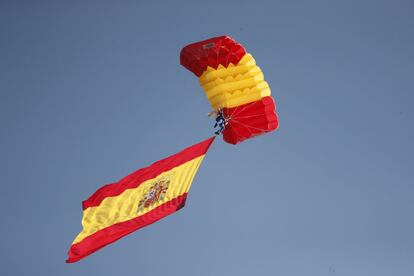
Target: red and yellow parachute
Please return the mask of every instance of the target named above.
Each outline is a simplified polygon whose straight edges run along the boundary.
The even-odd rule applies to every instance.
[[[199,77],[199,82],[205,93],[212,107],[215,111],[222,110],[227,122],[227,124],[223,132],[223,138],[227,143],[236,144],[250,138],[275,130],[278,126],[278,120],[275,110],[275,104],[268,83],[264,80],[264,76],[251,54],[247,53],[243,46],[228,36],[220,36],[191,44],[186,46],[181,50],[180,59],[180,63],[189,70]]]

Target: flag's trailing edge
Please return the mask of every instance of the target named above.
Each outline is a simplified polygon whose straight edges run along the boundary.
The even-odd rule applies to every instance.
[[[155,222],[167,216],[184,207],[187,195],[196,172],[215,137],[211,138],[189,147],[178,153],[156,162],[148,167],[140,169],[115,183],[106,185],[97,190],[93,195],[83,202],[83,217],[82,221],[83,229],[74,240],[69,250],[67,263],[76,262],[103,247],[138,229]]]

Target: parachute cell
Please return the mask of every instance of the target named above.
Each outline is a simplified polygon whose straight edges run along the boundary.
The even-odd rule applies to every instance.
[[[236,144],[245,140],[271,131],[277,129],[278,125],[278,120],[275,111],[275,105],[272,97],[268,96],[260,100],[233,108],[224,108],[223,111],[224,116],[229,119],[223,134],[223,139],[230,144]]]

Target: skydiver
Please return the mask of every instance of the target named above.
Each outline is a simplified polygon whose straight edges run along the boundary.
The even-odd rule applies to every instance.
[[[216,136],[223,132],[225,127],[227,123],[227,121],[225,117],[224,116],[223,112],[221,108],[219,108],[218,111],[217,115],[215,120],[216,120],[214,127],[214,128],[218,128],[216,127],[220,128],[214,132]]]

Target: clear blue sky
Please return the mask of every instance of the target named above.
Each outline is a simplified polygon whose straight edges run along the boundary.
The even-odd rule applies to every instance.
[[[156,275],[205,276],[210,275],[357,276],[414,275],[414,178],[413,173],[414,103],[414,1],[214,1],[21,1],[1,0],[0,5],[0,212],[1,218],[0,275]],[[127,174],[210,136],[213,122],[205,115],[211,110],[194,75],[179,65],[179,51],[185,44],[226,33],[244,44],[256,59],[272,89],[280,118],[280,127],[277,132],[233,146],[216,140],[195,179],[185,209],[129,236],[76,264],[65,265],[66,253],[74,237],[81,230],[81,202],[102,185],[115,181]]]

